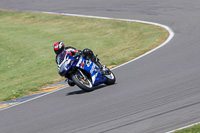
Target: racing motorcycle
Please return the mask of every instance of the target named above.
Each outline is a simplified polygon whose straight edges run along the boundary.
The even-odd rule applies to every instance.
[[[71,86],[76,85],[81,89],[84,91],[89,92],[94,90],[94,86],[96,86],[103,83],[107,85],[111,85],[115,83],[116,79],[116,78],[112,71],[109,69],[105,67],[103,71],[100,71],[99,67],[93,62],[89,59],[89,60],[84,59],[82,55],[80,54],[72,56],[70,53],[63,51],[62,53],[58,55],[57,59],[58,65],[58,71],[61,76],[63,76],[69,80],[72,81]]]

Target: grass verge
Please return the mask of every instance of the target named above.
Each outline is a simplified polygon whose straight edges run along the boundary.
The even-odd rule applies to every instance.
[[[180,130],[175,131],[174,133],[200,133],[200,124],[196,124],[198,125],[195,125],[191,127]]]
[[[105,65],[119,65],[144,53],[156,47],[160,44],[165,41],[168,36],[168,32],[164,29],[160,27],[152,25],[133,22],[127,22],[115,20],[107,20],[88,18],[74,17],[44,14],[38,13],[16,12],[0,11],[0,65],[0,101],[4,101],[23,96],[32,91],[36,91],[44,85],[63,80],[57,73],[57,66],[55,62],[55,55],[53,51],[53,44],[58,41],[63,41],[68,46],[72,46],[80,49],[89,48],[93,50],[95,54],[99,54],[99,57]]]

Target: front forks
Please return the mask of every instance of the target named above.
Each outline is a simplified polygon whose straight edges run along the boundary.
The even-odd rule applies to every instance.
[[[79,74],[80,72],[80,77],[81,75],[83,79],[86,80],[87,79],[85,75],[84,75],[80,69],[78,69]]]

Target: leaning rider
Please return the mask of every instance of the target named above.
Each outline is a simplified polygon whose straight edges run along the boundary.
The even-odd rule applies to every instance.
[[[70,46],[66,47],[65,48],[65,44],[61,41],[57,42],[54,45],[54,51],[56,55],[56,62],[58,65],[57,59],[58,55],[64,51],[65,51],[71,54],[72,56],[78,54],[76,55],[81,54],[83,55],[83,58],[87,59],[85,60],[89,59],[93,62],[99,67],[100,71],[102,71],[105,66],[104,66],[100,63],[98,58],[93,54],[93,51],[87,48],[82,51]],[[74,82],[69,80],[68,81],[69,85],[72,85],[73,86],[72,82]]]

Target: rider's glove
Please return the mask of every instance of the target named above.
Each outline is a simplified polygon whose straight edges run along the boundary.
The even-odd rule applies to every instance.
[[[82,55],[82,51],[80,50],[78,50],[73,57],[74,57],[74,58],[79,56]]]
[[[82,51],[80,50],[78,50],[77,53],[78,55],[82,55]]]

